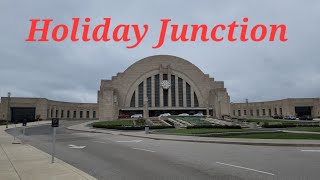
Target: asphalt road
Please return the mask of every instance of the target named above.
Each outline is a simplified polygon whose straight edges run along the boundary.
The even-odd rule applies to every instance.
[[[56,151],[56,157],[99,179],[135,179],[139,180],[148,179],[199,179],[203,180],[210,179],[242,179],[246,180],[255,179],[302,179],[315,180],[319,179],[320,155],[320,148],[256,146],[200,143],[190,142],[182,142],[155,140],[97,133],[88,133],[69,130],[64,128],[75,124],[84,122],[74,121],[62,121],[60,126],[57,130]],[[27,143],[47,153],[51,153],[52,139],[52,130],[49,125],[27,128],[25,139]],[[6,131],[13,135],[15,132],[13,128]],[[18,134],[21,138],[22,129],[18,129]]]

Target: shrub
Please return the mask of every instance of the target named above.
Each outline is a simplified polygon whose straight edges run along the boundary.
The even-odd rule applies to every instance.
[[[205,128],[208,129],[212,128],[213,129],[241,129],[241,126],[235,125],[230,126],[226,125],[195,125],[193,126],[187,126],[187,129],[201,129]]]
[[[265,124],[261,126],[264,128],[285,128],[292,127],[296,127],[296,125],[294,124]]]
[[[161,129],[174,128],[174,126],[151,126],[148,128],[153,129]]]

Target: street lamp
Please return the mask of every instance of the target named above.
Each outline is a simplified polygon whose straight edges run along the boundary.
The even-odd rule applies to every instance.
[[[8,106],[7,119],[6,128],[8,128],[8,126],[10,115],[10,102],[11,92],[8,92],[8,97],[7,102],[8,100]]]

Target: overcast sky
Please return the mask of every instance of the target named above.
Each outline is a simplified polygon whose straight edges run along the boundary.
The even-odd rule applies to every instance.
[[[300,1],[289,0],[249,1],[219,1],[211,0],[185,1],[161,0],[155,3],[149,0],[139,1],[115,1],[57,0],[53,1],[35,0],[24,1],[0,0],[0,96],[6,96],[9,90],[13,96],[34,97],[43,97],[54,100],[82,102],[96,102],[101,79],[109,79],[118,72],[122,72],[131,64],[147,56],[162,54],[174,55],[185,59],[196,65],[205,73],[220,81],[224,81],[232,102],[243,102],[247,98],[251,101],[263,101],[287,98],[302,97],[320,97],[320,1],[316,0]],[[111,27],[123,23],[132,24],[149,24],[149,31],[146,38],[136,49],[125,49],[126,43],[105,42],[95,43],[72,43],[68,40],[61,43],[52,42],[46,43],[28,43],[24,41],[29,35],[30,18],[52,18],[55,24],[63,23],[71,26],[72,17],[80,17],[84,23],[84,18],[88,17],[92,19],[92,26],[103,22],[103,18],[108,17],[112,18]],[[206,43],[175,43],[167,41],[162,48],[156,49],[150,47],[156,44],[160,27],[160,19],[171,18],[173,23],[180,24],[207,24],[209,27],[219,23],[228,24],[235,20],[241,23],[244,16],[249,18],[249,25],[260,23],[267,24],[287,24],[287,42],[235,43],[227,42],[219,43],[211,41]]]

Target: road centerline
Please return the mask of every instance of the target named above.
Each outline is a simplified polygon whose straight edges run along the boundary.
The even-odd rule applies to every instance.
[[[156,152],[151,150],[146,149],[138,148],[132,148],[132,149],[144,151],[151,152]]]
[[[261,173],[270,175],[274,176],[275,174],[267,172],[254,169],[241,166],[234,165],[220,162],[215,162],[218,164],[222,165],[229,166],[233,167],[247,170]]]

